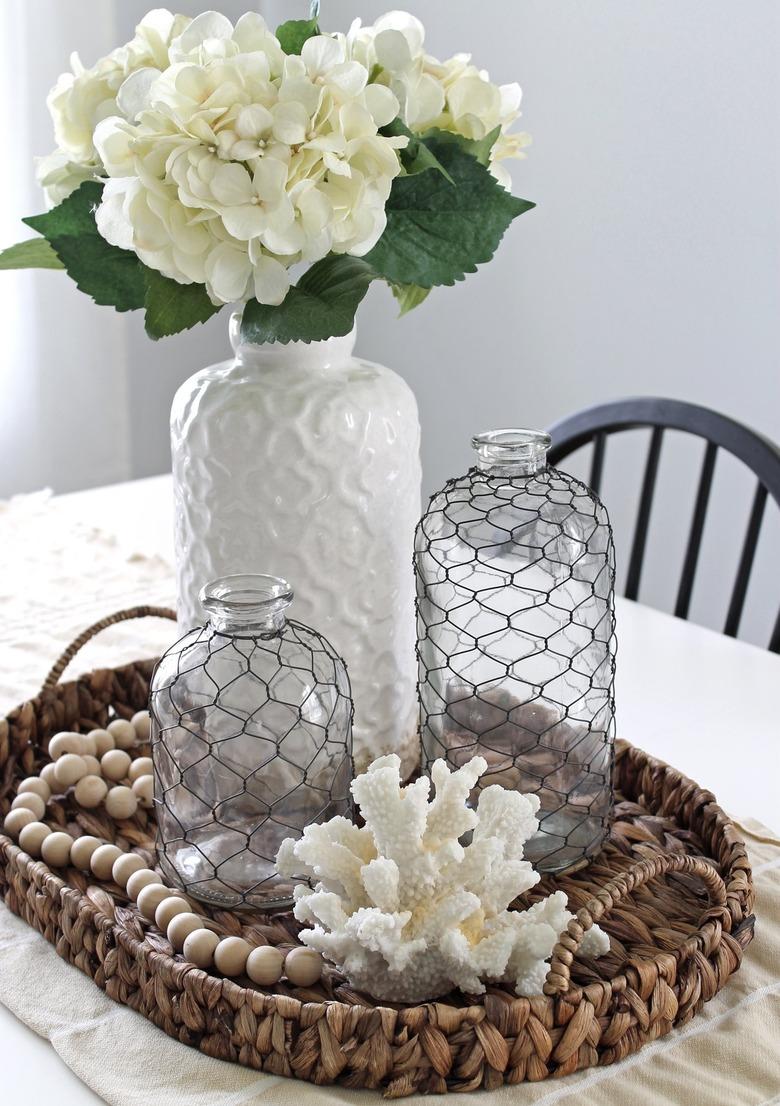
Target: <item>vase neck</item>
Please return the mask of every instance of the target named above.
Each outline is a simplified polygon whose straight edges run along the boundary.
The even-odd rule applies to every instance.
[[[546,467],[546,454],[550,444],[550,437],[546,432],[523,429],[489,431],[472,437],[472,445],[477,454],[477,469],[491,476],[505,476],[509,477],[533,475]]]
[[[235,636],[272,636],[282,631],[286,621],[285,613],[293,598],[292,588],[283,578],[258,574],[239,574],[221,577],[206,584],[202,589],[199,596],[202,606],[208,611],[210,624],[217,633]]]
[[[356,340],[355,328],[347,335],[309,343],[301,342],[255,344],[243,341],[241,337],[241,312],[233,312],[230,321],[230,341],[237,358],[242,364],[268,368],[288,366],[298,368],[325,369],[342,365],[351,360]]]

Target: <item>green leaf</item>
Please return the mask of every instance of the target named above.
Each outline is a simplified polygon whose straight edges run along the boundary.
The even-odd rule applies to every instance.
[[[435,129],[431,129],[420,136],[423,141],[456,145],[462,150],[476,159],[483,166],[489,166],[493,148],[501,132],[500,125],[482,139],[469,139],[462,135],[452,132]]]
[[[276,35],[284,52],[289,55],[294,54],[299,55],[305,42],[310,38],[321,34],[316,18],[309,20],[291,20],[282,24],[277,28]]]
[[[411,175],[430,169],[435,169],[443,174],[448,181],[452,182],[451,176],[427,145],[423,139],[415,135],[398,117],[389,124],[381,129],[380,133],[386,137],[394,137],[403,136],[408,138],[408,145],[403,149],[399,151],[400,161],[407,175]]]
[[[390,286],[392,293],[399,305],[399,317],[402,317],[419,305],[426,299],[432,289],[428,288],[423,288],[416,285],[400,284],[391,283]]]
[[[363,259],[344,255],[330,255],[313,265],[289,291],[283,303],[278,306],[263,305],[251,299],[244,308],[241,333],[244,341],[257,344],[272,342],[286,343],[292,341],[310,342],[348,334],[353,326],[356,311],[376,274]]]
[[[0,252],[0,269],[24,269],[28,268],[49,269],[63,269],[64,266],[48,242],[44,239],[39,238],[25,241],[14,245]]]
[[[204,286],[200,284],[184,285],[164,276],[156,271],[143,266],[146,283],[145,312],[145,328],[148,335],[155,339],[175,334],[206,321],[221,310],[221,305],[213,305]]]
[[[387,226],[380,240],[364,259],[382,277],[393,284],[412,284],[427,288],[438,285],[451,285],[491,259],[507,228],[514,218],[534,207],[534,203],[516,198],[499,185],[486,168],[456,144],[433,139],[426,143],[456,183],[451,183],[440,173],[431,171],[395,178],[386,208]]]
[[[102,183],[88,180],[56,207],[47,213],[26,218],[22,221],[39,233],[48,241],[69,275],[81,290],[91,296],[97,304],[115,307],[120,312],[144,307],[146,289],[143,266],[133,251],[125,251],[111,245],[98,233],[94,213],[102,194]]]

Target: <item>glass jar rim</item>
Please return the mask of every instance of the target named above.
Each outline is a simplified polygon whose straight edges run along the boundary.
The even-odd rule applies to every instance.
[[[551,438],[548,432],[525,428],[508,428],[483,432],[473,436],[471,441],[474,449],[478,451],[488,449],[492,455],[498,458],[511,458],[532,451],[547,450],[551,443]]]
[[[292,602],[294,595],[291,585],[283,578],[265,574],[249,573],[241,573],[222,576],[205,584],[199,594],[200,602],[207,611],[220,613],[228,612],[235,617],[248,617],[288,606]]]

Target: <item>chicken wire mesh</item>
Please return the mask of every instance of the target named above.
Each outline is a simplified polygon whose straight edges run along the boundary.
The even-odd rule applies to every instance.
[[[486,449],[479,465],[435,494],[417,530],[415,552],[417,587],[418,658],[423,771],[441,756],[454,767],[479,754],[489,763],[479,788],[496,784],[538,795],[540,828],[524,852],[542,871],[561,872],[580,866],[599,849],[607,833],[612,804],[615,646],[614,599],[614,545],[606,509],[587,487],[569,475],[545,466],[543,455],[548,439],[542,435],[538,463],[514,463],[506,450],[499,460]]]
[[[352,813],[349,788],[352,777],[351,742],[352,700],[345,666],[326,640],[314,631],[293,621],[271,633],[224,633],[209,624],[187,634],[162,657],[153,678],[150,700],[152,757],[154,761],[159,863],[165,877],[196,898],[225,907],[249,906],[267,908],[290,904],[294,884],[276,875],[274,863],[282,839],[300,836],[306,824]]]

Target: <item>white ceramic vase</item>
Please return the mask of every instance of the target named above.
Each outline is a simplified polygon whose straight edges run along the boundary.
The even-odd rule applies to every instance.
[[[204,583],[227,574],[256,572],[285,577],[296,592],[292,616],[323,634],[347,663],[355,706],[354,741],[355,767],[359,772],[377,755],[397,751],[409,771],[418,760],[414,602],[413,541],[420,510],[419,424],[415,398],[405,382],[389,368],[353,357],[355,334],[318,343],[256,346],[240,343],[240,315],[230,319],[234,359],[200,370],[180,387],[172,404],[171,423],[179,623],[183,631],[206,620],[197,596]]]

